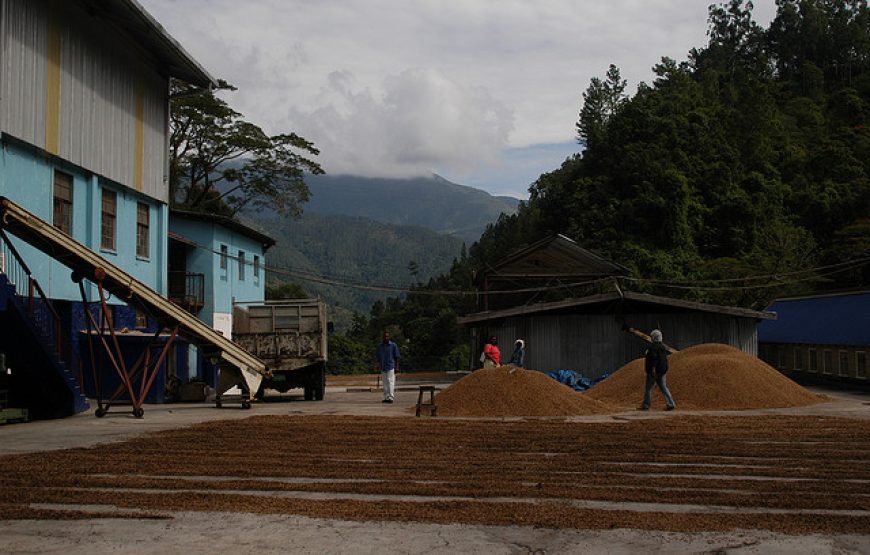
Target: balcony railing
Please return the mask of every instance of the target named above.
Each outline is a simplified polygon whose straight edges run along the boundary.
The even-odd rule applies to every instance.
[[[176,304],[194,314],[201,310],[204,304],[205,288],[205,276],[201,273],[193,273],[178,271],[168,271],[168,285],[169,299]]]

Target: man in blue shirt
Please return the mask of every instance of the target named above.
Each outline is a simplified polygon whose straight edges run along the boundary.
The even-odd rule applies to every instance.
[[[382,373],[384,398],[382,403],[394,403],[395,373],[398,369],[400,357],[401,357],[399,349],[396,343],[390,340],[390,334],[386,330],[383,334],[383,340],[377,347],[375,355],[377,365]]]

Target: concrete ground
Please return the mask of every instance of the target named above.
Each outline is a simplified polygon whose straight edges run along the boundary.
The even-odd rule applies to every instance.
[[[467,553],[659,553],[764,554],[870,553],[870,536],[790,536],[757,530],[728,533],[683,534],[634,530],[564,530],[523,527],[448,525],[413,523],[360,522],[271,515],[169,512],[167,520],[97,519],[70,521],[0,521],[0,553],[127,554],[176,553],[194,554],[233,550],[263,554],[294,553]],[[105,418],[96,418],[91,411],[61,420],[0,426],[0,455],[87,446],[123,440],[143,433],[169,429],[212,420],[246,418],[253,415],[320,414],[413,417],[409,409],[417,400],[417,383],[400,382],[396,404],[381,404],[381,394],[368,383],[328,385],[324,402],[304,402],[299,395],[271,396],[248,411],[227,403],[221,410],[204,403],[146,405],[144,419],[133,418],[125,407],[114,407]],[[818,390],[832,396],[831,402],[804,408],[743,411],[739,414],[810,414],[870,420],[870,395]],[[667,413],[654,411],[648,413],[628,412],[612,415],[570,418],[574,421],[607,421],[646,418],[669,418],[690,412]],[[444,388],[449,382],[432,384]]]

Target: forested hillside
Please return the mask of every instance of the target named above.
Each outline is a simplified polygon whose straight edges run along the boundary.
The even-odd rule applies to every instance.
[[[586,150],[535,181],[526,203],[488,228],[463,261],[430,285],[430,289],[472,289],[471,274],[516,249],[552,233],[562,233],[589,249],[629,267],[633,273],[623,286],[671,296],[761,308],[775,297],[817,291],[867,287],[870,270],[870,17],[866,0],[777,0],[778,14],[767,30],[752,19],[752,3],[735,0],[710,8],[707,46],[690,51],[685,62],[665,58],[655,68],[655,81],[639,85],[634,95],[613,65],[602,78],[594,78],[578,103],[577,139]],[[360,329],[359,338],[372,336],[377,329],[390,324],[413,344],[419,357],[446,353],[457,346],[454,330],[434,330],[448,309],[458,314],[469,309],[468,301],[446,296],[435,309],[430,295],[411,295],[406,303],[395,302],[374,312],[368,329]],[[443,338],[439,341],[419,342],[416,336]]]
[[[488,224],[495,222],[501,213],[514,214],[517,207],[517,200],[503,197],[495,197],[484,191],[454,183],[437,176],[403,179],[371,178],[341,175],[336,176],[323,175],[305,177],[311,196],[304,209],[306,213],[358,216],[394,225],[416,225],[460,238],[470,244],[478,239]]]
[[[460,239],[416,226],[399,226],[384,224],[366,218],[310,213],[306,211],[300,219],[280,218],[250,222],[265,230],[278,241],[267,255],[269,266],[275,270],[268,273],[270,282],[280,281],[299,284],[308,294],[320,296],[330,304],[330,318],[342,329],[349,326],[354,312],[367,313],[374,302],[385,299],[418,280],[423,281],[449,270],[451,261],[459,255],[463,245]]]
[[[655,67],[656,80],[628,98],[617,68],[612,67],[604,79],[594,79],[585,93],[577,128],[585,153],[567,161],[560,168],[539,178],[519,214],[491,227],[471,253],[478,265],[497,257],[507,246],[558,232],[633,269],[637,288],[652,288],[655,280],[670,282],[669,293],[762,308],[774,295],[866,285],[868,265],[858,266],[870,247],[870,15],[865,2],[840,0],[784,0],[769,30],[753,22],[750,3],[736,0],[711,10],[708,47],[691,51],[686,62],[665,59]],[[697,287],[692,290],[676,289],[681,284]]]

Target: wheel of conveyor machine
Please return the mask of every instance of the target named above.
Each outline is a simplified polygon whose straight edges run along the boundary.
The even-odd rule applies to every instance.
[[[250,409],[252,405],[250,400],[243,400],[241,405],[243,409]]]
[[[101,407],[100,407],[96,409],[95,414],[96,417],[101,418],[105,416],[106,415],[106,411]]]
[[[142,418],[144,415],[144,409],[140,407],[136,407],[138,408],[134,408],[133,413],[134,417],[138,418]]]

